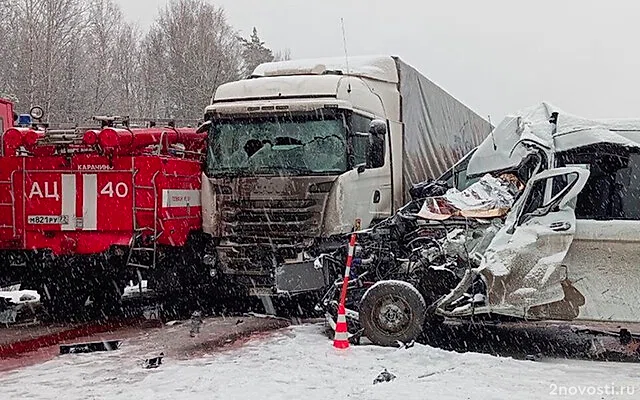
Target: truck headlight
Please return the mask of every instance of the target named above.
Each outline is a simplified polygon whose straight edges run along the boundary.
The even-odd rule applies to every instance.
[[[215,256],[211,255],[205,255],[203,258],[203,263],[208,266],[213,267],[216,265],[216,261]]]

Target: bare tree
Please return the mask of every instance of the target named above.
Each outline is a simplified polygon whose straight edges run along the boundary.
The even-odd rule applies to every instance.
[[[287,61],[291,60],[291,51],[288,47],[284,49],[275,51],[274,54],[273,61]]]
[[[150,101],[157,116],[175,118],[191,118],[201,115],[213,92],[219,84],[239,78],[241,69],[241,47],[235,31],[227,22],[223,10],[212,5],[203,0],[173,0],[161,13],[145,40],[144,69],[146,84],[146,97]]]
[[[89,102],[90,109],[94,114],[111,107],[115,104],[114,97],[114,71],[119,61],[116,57],[116,48],[119,32],[123,24],[120,9],[110,0],[92,0],[89,4],[87,19],[87,29],[84,36],[86,49],[89,56],[87,62],[90,67],[88,78],[91,91],[91,96],[85,100]]]
[[[238,34],[227,22],[223,10],[203,0],[171,0],[147,33],[142,35],[136,27],[126,22],[115,0],[0,0],[0,95],[14,97],[21,112],[36,104],[44,107],[51,121],[77,123],[99,113],[126,114],[138,117],[198,119],[219,84],[238,79],[258,63],[274,59],[274,55],[259,38],[255,29],[249,39],[241,39]],[[276,54],[277,59],[290,57],[286,51]]]
[[[139,110],[141,116],[158,118],[166,115],[168,90],[166,89],[164,80],[168,75],[164,70],[163,62],[166,58],[166,52],[161,34],[156,29],[152,29],[146,36],[141,45],[141,52],[139,72],[139,78],[141,82],[141,86],[138,94],[140,98],[141,109]]]
[[[16,93],[21,105],[26,107],[40,103],[52,117],[60,117],[61,111],[60,104],[55,100],[68,89],[59,84],[63,77],[67,56],[81,40],[85,7],[81,0],[15,0],[10,3],[13,9],[12,18],[9,22],[9,29],[12,33],[11,38],[14,47],[10,57],[15,61],[11,80],[16,87],[22,89]]]
[[[15,48],[11,28],[12,26],[11,21],[15,18],[14,13],[14,7],[11,0],[0,0],[0,97],[14,97],[17,92],[17,87],[15,86],[13,70],[15,62],[14,56]]]
[[[113,90],[113,94],[112,98],[114,110],[121,114],[134,115],[140,115],[144,110],[141,106],[142,81],[141,78],[141,62],[140,60],[142,53],[140,45],[140,34],[137,28],[130,24],[122,24],[117,31],[116,41],[113,53],[114,60],[112,68],[113,78],[112,86]]]

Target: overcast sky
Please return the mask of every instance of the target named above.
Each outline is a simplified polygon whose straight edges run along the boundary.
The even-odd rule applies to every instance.
[[[255,25],[262,39],[273,49],[290,48],[293,58],[303,58],[344,55],[340,17],[345,19],[349,55],[384,54],[397,55],[482,115],[490,115],[494,124],[508,113],[545,100],[568,112],[594,118],[621,117],[640,117],[640,2],[632,0],[538,0],[532,1],[510,0],[436,0],[209,0],[225,9],[229,23],[247,37]],[[129,19],[138,22],[143,30],[149,26],[166,0],[118,0]]]

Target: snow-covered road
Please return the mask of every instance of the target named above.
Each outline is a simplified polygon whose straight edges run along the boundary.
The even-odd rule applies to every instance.
[[[264,338],[253,339],[242,347],[188,361],[180,361],[168,358],[159,369],[145,370],[141,365],[141,350],[125,342],[120,350],[112,352],[61,356],[46,363],[0,375],[0,399],[13,399],[269,399],[322,400],[345,399],[541,399],[562,397],[604,399],[640,399],[640,365],[581,361],[530,362],[473,353],[458,354],[420,345],[407,349],[382,348],[373,346],[353,346],[347,351],[334,350],[324,334],[322,325],[306,325],[284,329]],[[392,382],[373,385],[373,380],[385,367],[398,377]]]

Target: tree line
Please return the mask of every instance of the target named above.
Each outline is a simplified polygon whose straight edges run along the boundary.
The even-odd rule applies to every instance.
[[[34,105],[42,106],[52,122],[76,124],[89,120],[95,115],[126,115],[136,118],[195,120],[201,117],[217,86],[249,75],[256,66],[263,62],[289,58],[289,52],[272,52],[259,37],[255,27],[249,38],[242,37],[227,21],[223,9],[203,0],[172,0],[160,13],[148,31],[144,32],[126,19],[118,5],[112,0],[0,0],[0,96],[13,100],[22,113]]]

